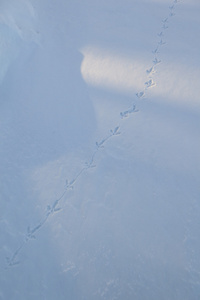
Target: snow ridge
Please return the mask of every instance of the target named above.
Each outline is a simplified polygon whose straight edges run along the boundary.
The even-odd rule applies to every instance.
[[[120,118],[119,123],[114,129],[110,129],[108,135],[101,140],[96,142],[95,149],[89,159],[73,179],[70,180],[66,179],[66,181],[63,192],[62,191],[61,196],[52,203],[47,206],[46,211],[43,217],[37,225],[32,228],[28,225],[23,242],[21,242],[20,246],[16,249],[10,257],[6,257],[6,268],[14,266],[20,264],[19,255],[22,250],[30,240],[35,239],[39,231],[44,226],[48,219],[56,213],[61,211],[64,208],[61,204],[61,200],[66,201],[63,196],[66,196],[68,191],[74,188],[77,183],[79,178],[88,170],[96,167],[95,162],[95,158],[98,152],[103,148],[104,148],[107,142],[114,137],[120,135],[120,122],[121,122],[132,114],[138,112],[135,102],[137,99],[141,100],[146,97],[148,90],[156,87],[156,83],[154,79],[154,75],[156,72],[157,67],[162,61],[159,57],[160,52],[162,47],[166,45],[165,36],[165,32],[169,27],[170,19],[175,16],[175,11],[177,4],[181,1],[177,0],[173,0],[172,4],[170,5],[168,10],[167,17],[162,20],[161,24],[161,28],[158,34],[158,41],[155,48],[151,51],[154,55],[151,66],[146,69],[147,79],[144,83],[143,89],[139,91],[135,94],[135,99],[133,103],[129,108],[122,112],[120,112]]]

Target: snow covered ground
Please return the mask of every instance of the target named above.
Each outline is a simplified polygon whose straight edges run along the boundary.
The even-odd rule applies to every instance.
[[[98,300],[146,300],[199,300],[200,296],[200,143],[200,55],[200,4],[199,0],[29,0],[0,0],[0,299]]]

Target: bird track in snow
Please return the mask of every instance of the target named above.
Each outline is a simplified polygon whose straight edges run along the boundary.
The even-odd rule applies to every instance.
[[[61,202],[67,194],[69,190],[73,189],[79,178],[88,170],[96,167],[95,162],[95,158],[98,152],[105,147],[106,143],[112,138],[121,134],[119,125],[110,130],[108,135],[98,142],[96,142],[96,148],[90,157],[90,160],[85,162],[85,164],[72,180],[66,179],[66,182],[60,197],[51,204],[47,205],[46,211],[42,219],[37,225],[32,228],[28,225],[24,239],[19,246],[13,253],[10,257],[6,257],[6,266],[11,267],[16,266],[20,264],[20,260],[18,258],[22,250],[29,241],[36,238],[36,235],[39,231],[44,226],[48,219],[56,213],[60,212],[64,208],[61,206]],[[163,39],[165,31],[169,28],[170,18],[175,16],[175,12],[176,4],[180,2],[179,0],[173,0],[171,6],[169,6],[169,11],[168,16],[161,21],[161,31],[157,35],[159,39],[155,49],[151,52],[155,55],[152,61],[153,65],[146,69],[147,79],[144,83],[144,89],[136,93],[135,96],[139,99],[144,98],[148,89],[156,86],[156,82],[154,82],[152,76],[155,74],[157,65],[162,62],[158,55],[160,52],[161,47],[167,43]],[[120,113],[120,117],[122,120],[139,111],[134,103],[130,108]]]

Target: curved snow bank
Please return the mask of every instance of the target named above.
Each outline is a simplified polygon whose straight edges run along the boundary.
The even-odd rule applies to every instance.
[[[118,55],[110,52],[105,49],[95,48],[97,47],[85,47],[82,51],[84,58],[81,68],[82,75],[87,84],[101,88],[112,89],[123,92],[128,93],[132,93],[139,88],[139,89],[143,88],[145,77],[145,63],[138,59],[134,60],[130,58],[123,57],[122,55]]]
[[[147,82],[147,74],[151,61],[145,60],[137,57],[136,55],[131,58],[127,58],[121,54],[117,54],[107,50],[90,46],[92,47],[84,47],[82,51],[84,58],[81,68],[82,75],[85,81],[88,85],[105,89],[113,90],[127,94],[133,94],[143,89]],[[174,60],[170,63],[162,62],[162,64],[152,72],[153,83],[151,90],[151,94],[154,96],[168,97],[168,100],[174,101],[182,105],[191,106],[199,106],[199,82],[200,72],[198,68],[177,64]]]
[[[5,0],[0,3],[0,23],[2,23],[6,25],[10,28],[23,39],[32,40],[37,40],[37,34],[34,28],[35,27],[34,22],[35,24],[35,12],[33,7],[29,1],[20,0],[16,1],[12,0],[6,1]]]
[[[35,15],[34,10],[31,4],[27,1],[22,0],[16,1],[12,0],[8,1],[3,0],[0,4],[0,84],[8,69],[10,64],[15,60],[19,53],[20,49],[22,45],[22,41],[38,41],[38,33],[35,29]]]

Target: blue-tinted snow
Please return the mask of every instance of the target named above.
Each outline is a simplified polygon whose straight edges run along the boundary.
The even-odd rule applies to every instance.
[[[0,299],[60,300],[103,299],[146,299],[195,300],[200,298],[199,222],[200,208],[199,202],[200,142],[199,65],[199,4],[197,0],[173,1],[88,0],[52,1],[2,0],[0,4],[0,268]]]

